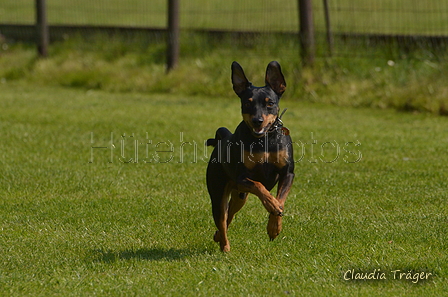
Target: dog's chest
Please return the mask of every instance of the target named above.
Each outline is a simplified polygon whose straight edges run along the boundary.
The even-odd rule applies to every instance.
[[[287,148],[286,138],[281,134],[275,132],[273,133],[267,134],[263,137],[256,139],[255,138],[242,140],[242,144],[243,144],[241,152],[242,156],[242,160],[246,168],[250,170],[261,164],[270,164],[277,168],[281,168],[286,165],[290,157]]]
[[[255,152],[248,150],[243,150],[243,162],[245,167],[249,170],[253,170],[259,167],[263,167],[260,169],[272,166],[279,169],[286,166],[289,158],[287,150],[283,149],[284,150],[270,151],[255,151]]]

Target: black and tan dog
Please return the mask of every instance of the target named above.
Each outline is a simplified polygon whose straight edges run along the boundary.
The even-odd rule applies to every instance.
[[[234,216],[245,204],[249,192],[258,196],[265,208],[270,213],[267,231],[271,240],[277,237],[282,228],[282,217],[285,201],[291,187],[294,176],[294,165],[292,144],[288,129],[284,128],[279,116],[279,101],[286,88],[286,84],[279,63],[272,61],[267,67],[264,87],[254,87],[247,79],[241,66],[236,62],[232,62],[232,82],[234,91],[241,100],[241,105],[243,120],[238,126],[234,134],[225,128],[219,128],[214,139],[208,139],[207,144],[215,147],[212,153],[207,170],[207,187],[211,198],[214,221],[218,229],[214,236],[214,240],[220,243],[220,247],[223,252],[231,251],[227,234],[227,230]],[[272,196],[269,191],[278,183],[277,197]]]

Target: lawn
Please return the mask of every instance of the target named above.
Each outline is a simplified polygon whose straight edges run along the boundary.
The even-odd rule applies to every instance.
[[[234,295],[255,296],[386,296],[440,296],[448,292],[448,226],[447,185],[448,139],[447,118],[424,114],[401,113],[396,111],[349,108],[307,103],[285,94],[280,106],[289,108],[283,118],[295,142],[296,178],[286,206],[283,232],[275,241],[269,242],[266,232],[267,214],[256,197],[250,196],[248,203],[237,216],[229,232],[232,248],[230,253],[222,254],[212,239],[214,229],[205,182],[206,158],[210,152],[204,149],[203,142],[222,125],[232,129],[241,121],[237,97],[207,97],[173,94],[111,93],[100,90],[72,89],[4,80],[0,86],[2,110],[0,118],[0,176],[0,296],[89,296],[93,295],[224,296]],[[374,272],[379,280],[353,280],[357,275]],[[405,280],[423,272],[427,280]]]
[[[448,21],[448,5],[447,1],[430,0],[426,1],[410,0],[386,0],[368,1],[341,0],[329,2],[333,32],[354,33],[370,33],[436,35],[447,35]],[[298,20],[297,1],[293,0],[250,1],[235,1],[203,0],[201,1],[181,1],[181,24],[183,28],[261,31],[281,31],[296,32],[298,28]],[[166,27],[167,0],[152,1],[132,0],[121,1],[117,0],[90,1],[86,0],[68,1],[55,0],[47,2],[49,23],[54,24],[71,24]],[[35,17],[33,1],[25,0],[3,0],[0,6],[0,19],[4,23],[33,23]],[[313,0],[314,16],[317,31],[325,31],[325,25],[323,7],[323,1]]]

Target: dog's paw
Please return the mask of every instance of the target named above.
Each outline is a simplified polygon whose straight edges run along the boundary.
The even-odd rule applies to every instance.
[[[267,232],[269,236],[271,241],[275,239],[280,233],[282,229],[282,217],[278,215],[276,215],[270,214],[268,223],[267,228]]]
[[[272,197],[271,199],[265,199],[263,202],[264,205],[266,209],[271,215],[278,216],[282,216],[283,214],[283,208],[280,204],[276,199]]]
[[[226,244],[223,246],[221,246],[221,250],[223,253],[230,252],[230,244]]]
[[[230,250],[230,244],[228,240],[221,242],[221,236],[219,230],[217,230],[214,235],[213,238],[214,241],[220,244],[220,248],[222,252],[229,252]]]

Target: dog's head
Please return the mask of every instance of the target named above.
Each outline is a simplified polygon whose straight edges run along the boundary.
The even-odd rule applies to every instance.
[[[232,80],[233,88],[235,92],[241,100],[241,104],[243,119],[248,126],[255,137],[262,137],[267,133],[278,117],[279,109],[279,101],[286,88],[286,83],[279,63],[275,61],[271,61],[267,67],[265,80],[266,84],[264,87],[254,87],[246,77],[242,68],[237,62],[233,62],[231,67],[232,71]]]

